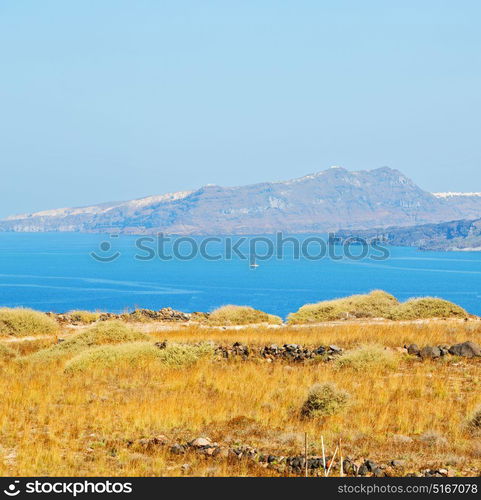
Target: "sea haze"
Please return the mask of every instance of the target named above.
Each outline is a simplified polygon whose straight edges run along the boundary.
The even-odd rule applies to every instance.
[[[228,303],[251,306],[285,317],[303,304],[382,288],[402,300],[415,296],[433,295],[454,301],[472,313],[481,314],[481,301],[479,287],[481,276],[481,255],[477,252],[422,252],[412,248],[390,247],[390,258],[381,262],[368,258],[361,261],[324,259],[316,261],[294,258],[290,247],[286,246],[284,257],[280,260],[275,257],[267,261],[258,261],[259,267],[254,270],[250,269],[248,261],[237,258],[209,261],[199,257],[189,260],[174,259],[167,261],[157,258],[142,262],[133,257],[137,254],[146,255],[135,247],[135,236],[119,236],[112,244],[112,251],[121,251],[121,256],[113,262],[107,263],[98,262],[89,255],[93,250],[99,252],[100,243],[106,239],[106,235],[70,233],[0,233],[0,305],[12,307],[24,306],[46,311],[63,312],[74,309],[100,310],[118,312],[137,307],[156,309],[169,306],[186,312],[207,311]]]

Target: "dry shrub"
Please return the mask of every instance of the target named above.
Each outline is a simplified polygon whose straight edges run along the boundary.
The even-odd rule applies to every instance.
[[[447,447],[448,443],[447,439],[439,433],[435,431],[427,431],[418,438],[421,442],[430,447]]]
[[[461,307],[449,301],[442,299],[429,297],[423,298],[413,298],[394,307],[387,319],[402,320],[431,319],[432,318],[463,318],[468,317],[468,313]]]
[[[150,341],[150,335],[137,331],[119,320],[112,320],[98,323],[90,327],[85,331],[72,336],[62,342],[45,349],[38,351],[29,356],[29,359],[40,361],[47,361],[52,359],[56,359],[65,355],[74,355],[86,349],[97,346],[112,344],[118,344],[130,342]]]
[[[43,313],[29,309],[23,308],[0,308],[0,336],[24,336],[47,335],[54,335],[58,333],[59,327],[56,321]]]
[[[375,318],[382,318],[396,320],[409,320],[439,318],[465,318],[469,316],[467,312],[459,306],[446,300],[429,297],[412,299],[400,304],[395,297],[381,290],[377,290],[365,295],[355,295],[348,297],[311,304],[304,305],[296,312],[289,315],[288,324],[301,324],[348,319]]]
[[[99,320],[101,313],[82,310],[69,311],[68,315],[73,322],[85,324],[91,324]]]
[[[386,349],[383,346],[375,344],[371,344],[361,346],[353,350],[347,352],[335,360],[336,366],[340,368],[350,368],[354,370],[361,371],[367,369],[371,369],[375,367],[383,369],[391,369],[397,367],[397,361],[393,352]]]
[[[145,342],[135,342],[116,345],[101,346],[81,352],[67,363],[65,369],[68,372],[81,372],[88,369],[103,368],[112,368],[116,366],[124,367],[127,365],[139,367],[152,362],[158,362],[170,367],[183,367],[191,365],[202,358],[213,354],[213,347],[207,343],[195,345],[170,344],[165,349],[160,349],[151,343]]]
[[[312,323],[337,320],[350,318],[379,318],[386,317],[394,306],[398,305],[397,299],[393,296],[381,290],[375,290],[368,294],[360,295],[354,295],[349,297],[320,302],[315,304],[309,304],[302,306],[297,312],[289,314],[288,321],[289,324],[297,324]]]
[[[225,305],[215,310],[208,316],[207,323],[214,325],[241,325],[265,323],[274,324],[281,324],[282,320],[280,317],[260,311],[248,306]]]
[[[333,383],[314,384],[309,391],[308,396],[301,409],[301,416],[305,418],[321,418],[337,414],[345,408],[349,402],[350,396],[346,391],[338,389]]]
[[[478,406],[474,411],[468,420],[468,427],[470,431],[477,433],[481,432],[481,406]]]

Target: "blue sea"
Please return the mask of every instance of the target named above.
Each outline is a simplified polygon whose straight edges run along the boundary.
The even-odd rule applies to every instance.
[[[189,259],[186,251],[183,258],[161,259],[157,254],[153,257],[145,250],[139,252],[137,236],[111,237],[99,234],[55,233],[0,233],[0,305],[12,307],[23,306],[45,311],[65,312],[74,309],[81,309],[120,312],[138,307],[156,309],[169,306],[186,312],[211,310],[225,304],[248,305],[284,317],[304,304],[379,289],[387,290],[401,300],[416,296],[437,296],[456,302],[472,313],[481,314],[481,252],[424,252],[411,248],[389,247],[389,257],[383,261],[368,257],[361,259],[342,257],[317,259],[299,258],[287,247],[282,258],[257,259],[258,268],[250,268],[249,261],[238,257],[209,260],[199,255]],[[210,243],[210,251],[226,248],[223,241]]]

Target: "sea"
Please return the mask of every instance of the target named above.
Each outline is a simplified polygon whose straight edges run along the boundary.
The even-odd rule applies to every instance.
[[[381,252],[364,249],[322,253],[322,245],[310,252],[297,253],[295,243],[285,243],[281,256],[276,248],[274,252],[265,241],[274,239],[270,234],[264,237],[264,249],[259,236],[255,247],[248,238],[238,247],[247,250],[254,248],[248,255],[236,253],[237,238],[220,237],[206,242],[204,238],[189,238],[159,243],[158,237],[69,233],[0,233],[0,306],[33,308],[41,311],[64,312],[76,309],[99,311],[122,312],[140,308],[157,309],[168,307],[187,312],[212,310],[226,304],[248,305],[284,318],[304,304],[382,289],[402,300],[422,296],[434,296],[453,301],[475,314],[481,314],[481,252],[427,252],[412,248],[390,247]],[[302,244],[308,238],[312,239],[308,246],[315,247],[317,235],[303,235],[298,237]],[[204,241],[204,251],[199,250]]]

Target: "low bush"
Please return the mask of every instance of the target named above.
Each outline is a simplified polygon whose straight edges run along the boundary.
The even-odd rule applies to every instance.
[[[94,324],[83,332],[70,336],[65,340],[48,348],[36,352],[29,356],[30,359],[45,361],[67,355],[74,355],[88,348],[109,344],[118,344],[132,342],[150,341],[150,336],[134,329],[122,322],[117,320],[111,320]]]
[[[393,352],[385,349],[384,347],[376,344],[362,346],[347,352],[335,359],[336,366],[340,368],[350,368],[359,371],[376,367],[381,368],[395,368],[397,364],[395,356]]]
[[[315,304],[307,304],[303,306],[296,312],[289,315],[288,320],[288,324],[302,324],[353,318],[381,318],[386,317],[390,313],[391,309],[399,304],[398,300],[393,296],[381,290],[375,290],[368,294],[360,295],[354,295],[349,297],[320,302]]]
[[[304,418],[321,418],[337,414],[343,410],[348,404],[350,397],[349,393],[343,390],[339,390],[333,383],[324,383],[322,384],[315,384],[309,391],[308,396],[301,409],[301,416]]]
[[[387,318],[397,320],[412,320],[421,319],[444,318],[463,318],[468,317],[468,313],[461,307],[449,301],[442,299],[429,297],[423,298],[413,298],[399,305],[391,311]]]
[[[469,316],[467,312],[459,306],[446,300],[432,297],[414,298],[401,303],[393,296],[383,291],[377,290],[365,295],[354,295],[349,297],[320,302],[315,304],[307,304],[303,306],[296,312],[289,315],[288,324],[301,324],[348,319],[373,318],[381,318],[395,320],[406,320],[448,318],[465,318]]]
[[[0,336],[24,336],[47,335],[53,335],[57,334],[59,330],[59,326],[56,321],[45,314],[44,313],[24,308],[0,308]]]
[[[74,311],[70,311],[68,314],[72,322],[86,324],[91,324],[99,320],[101,314],[97,312],[86,311],[82,310],[76,310]]]
[[[248,306],[225,305],[215,310],[208,316],[207,323],[214,325],[241,325],[265,323],[274,324],[281,324],[282,320],[280,317],[260,311]]]
[[[102,368],[111,368],[118,366],[133,365],[137,367],[153,362],[161,363],[170,367],[178,367],[191,365],[202,358],[213,354],[213,347],[206,343],[195,345],[172,344],[168,345],[164,349],[160,349],[151,343],[145,342],[126,343],[126,344],[103,346],[83,351],[68,361],[65,368],[66,372],[79,372],[99,367]]]

